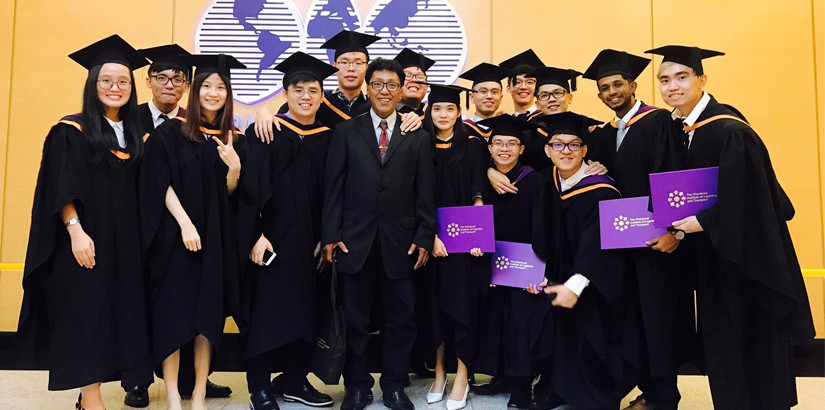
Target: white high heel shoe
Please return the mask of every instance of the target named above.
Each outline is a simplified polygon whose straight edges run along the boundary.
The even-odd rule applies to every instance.
[[[429,391],[428,392],[426,396],[427,403],[430,404],[436,403],[442,400],[443,400],[444,394],[446,390],[447,384],[448,384],[446,379],[444,383],[442,390],[440,393],[433,393]],[[432,390],[432,386],[431,389],[429,390]]]
[[[465,391],[462,400],[453,400],[448,398],[446,405],[447,410],[457,410],[462,409],[466,407],[468,395],[470,389],[469,382],[465,389]]]

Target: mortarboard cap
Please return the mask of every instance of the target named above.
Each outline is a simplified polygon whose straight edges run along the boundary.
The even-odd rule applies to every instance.
[[[349,52],[361,52],[367,55],[367,59],[369,59],[369,54],[367,50],[367,46],[380,40],[381,38],[377,36],[346,30],[342,30],[320,46],[322,48],[335,50],[334,59],[336,59],[342,54]]]
[[[562,87],[569,92],[576,90],[576,77],[577,77],[583,74],[573,69],[564,69],[553,67],[541,67],[531,72],[524,75],[527,77],[536,78],[536,93],[542,85],[554,84]]]
[[[646,53],[655,54],[663,56],[663,62],[673,62],[693,68],[697,75],[703,75],[702,59],[709,58],[726,54],[725,53],[717,51],[703,49],[696,47],[673,45],[668,45],[644,51]]]
[[[308,74],[315,78],[323,84],[323,80],[339,70],[337,68],[325,62],[303,52],[298,51],[293,54],[274,67],[275,70],[283,72],[283,84],[287,83],[289,79],[297,74],[303,73]]]
[[[512,136],[522,140],[524,139],[524,133],[536,129],[537,126],[526,121],[517,118],[509,114],[502,114],[478,122],[477,124],[486,127],[490,127],[491,138],[497,135],[501,135]]]
[[[217,73],[226,77],[231,78],[231,69],[241,69],[247,67],[231,55],[223,54],[193,54],[185,57],[185,59],[190,66],[195,66],[195,75],[203,73]]]
[[[498,64],[501,67],[510,70],[512,77],[530,72],[545,65],[532,49],[529,49]]]
[[[90,70],[95,67],[109,62],[122,64],[133,70],[143,67],[149,64],[146,58],[118,35],[116,34],[103,39],[70,54],[70,58],[88,70]]]
[[[138,50],[142,55],[152,61],[152,65],[161,64],[176,68],[182,71],[187,72],[192,68],[185,60],[187,56],[191,55],[188,51],[176,44],[169,44],[160,46]]]
[[[446,85],[420,82],[422,84],[426,84],[430,86],[430,92],[428,98],[428,104],[440,103],[445,102],[455,104],[460,107],[461,97],[461,93],[470,93],[472,90],[462,87],[454,85]],[[466,104],[469,105],[469,99],[465,99]]]
[[[510,73],[507,69],[485,62],[479,64],[458,76],[458,77],[472,81],[474,86],[480,83],[493,81],[500,84],[501,80],[508,77]]]
[[[611,49],[604,49],[599,53],[583,75],[583,77],[597,81],[602,78],[613,75],[619,74],[634,80],[643,72],[650,62],[650,59]]]
[[[403,68],[414,67],[418,67],[425,72],[437,62],[429,58],[420,53],[414,51],[407,48],[404,48],[399,54],[394,57],[394,60],[398,61]]]
[[[548,140],[555,135],[562,134],[574,135],[582,139],[583,143],[587,144],[590,134],[589,127],[593,125],[598,125],[602,123],[589,117],[573,112],[568,111],[555,114],[545,115],[534,117],[533,121],[543,123],[548,135]]]

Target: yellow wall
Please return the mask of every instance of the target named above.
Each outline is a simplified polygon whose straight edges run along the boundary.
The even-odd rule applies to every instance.
[[[541,2],[533,0],[451,0],[468,31],[469,47],[467,68],[481,61],[498,62],[531,46],[547,64],[584,70],[600,49],[610,47],[636,53],[667,43],[696,45],[727,52],[726,56],[705,60],[709,82],[706,90],[743,111],[770,149],[777,175],[796,206],[797,214],[790,227],[803,269],[825,268],[825,223],[822,204],[825,200],[825,45],[825,0],[751,1],[744,8],[742,2],[699,0],[686,3],[643,0],[610,1],[606,0]],[[146,47],[175,41],[192,51],[195,27],[210,0],[147,0],[140,2],[113,0],[104,3],[90,0],[41,0],[37,1],[3,1],[0,8],[0,181],[0,331],[14,330],[20,295],[20,265],[24,258],[32,195],[44,136],[52,124],[63,115],[79,110],[84,71],[65,56],[83,45],[116,32],[136,46]],[[572,109],[601,119],[612,115],[597,99],[595,83],[581,79]],[[662,105],[651,67],[639,79],[638,96],[650,104]],[[815,275],[806,279],[814,294],[820,295],[825,278]],[[357,0],[358,11],[364,16],[374,0]],[[311,1],[295,0],[300,12],[305,16]],[[138,78],[139,100],[146,101],[150,96]],[[239,108],[240,114],[249,116],[258,106]],[[815,310],[825,309],[819,296]],[[509,96],[502,107],[510,110]],[[270,109],[281,103],[267,102]],[[145,78],[145,69],[135,74]]]

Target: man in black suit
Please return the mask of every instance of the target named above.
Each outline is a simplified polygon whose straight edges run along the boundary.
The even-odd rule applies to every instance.
[[[371,387],[375,383],[367,368],[366,351],[369,334],[368,327],[374,294],[379,286],[383,311],[383,359],[380,383],[384,405],[393,409],[414,409],[413,405],[403,390],[409,383],[410,356],[416,333],[414,318],[415,284],[415,271],[426,263],[433,244],[436,225],[434,190],[434,177],[429,134],[421,129],[405,133],[400,130],[400,117],[396,110],[405,76],[399,62],[378,58],[367,68],[368,94],[372,107],[369,112],[339,124],[334,131],[327,156],[325,175],[325,200],[322,219],[322,237],[326,259],[331,262],[335,253],[344,307],[347,314],[347,356],[343,374],[346,393],[341,410],[363,409],[372,399]]]

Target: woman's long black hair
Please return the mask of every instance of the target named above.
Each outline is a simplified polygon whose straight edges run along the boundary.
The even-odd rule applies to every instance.
[[[98,153],[105,152],[117,147],[116,143],[109,138],[103,135],[103,128],[105,109],[98,96],[98,79],[102,64],[92,68],[89,72],[84,86],[82,110],[81,114],[84,132]],[[129,68],[129,75],[132,86],[128,102],[123,106],[119,108],[119,117],[123,122],[127,145],[132,147],[132,157],[139,157],[143,150],[143,134],[140,127],[137,112],[137,100],[134,75]]]
[[[454,162],[463,159],[469,144],[469,136],[464,130],[462,113],[460,104],[455,104],[459,114],[453,127],[453,137],[450,142],[452,143],[448,157],[448,162]],[[434,142],[438,142],[437,137],[438,128],[433,124],[432,111],[433,103],[428,103],[425,112],[425,116],[423,126],[426,129],[431,126]]]

